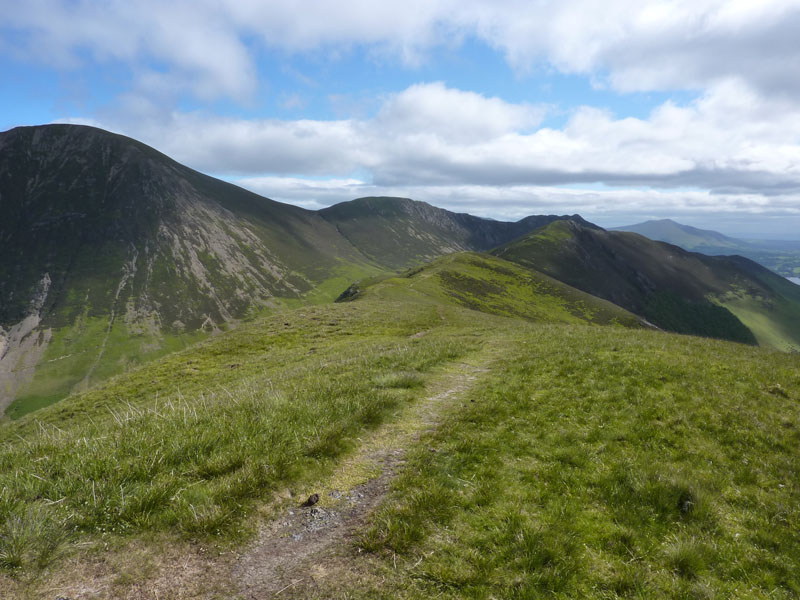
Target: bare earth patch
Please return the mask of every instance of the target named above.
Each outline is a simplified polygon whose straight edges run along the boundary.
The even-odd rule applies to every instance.
[[[316,585],[329,574],[331,559],[338,555],[342,545],[351,541],[356,531],[365,523],[366,519],[387,492],[389,482],[399,461],[399,452],[382,458],[381,465],[385,470],[380,476],[356,487],[345,494],[335,491],[329,492],[330,496],[338,500],[334,508],[316,507],[292,509],[261,531],[258,541],[244,554],[233,569],[233,577],[241,582],[240,587],[242,596],[249,600],[268,598],[294,588],[302,589]]]

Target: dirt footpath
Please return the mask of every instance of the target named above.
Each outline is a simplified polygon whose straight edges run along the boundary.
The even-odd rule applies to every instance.
[[[436,427],[444,410],[453,404],[476,380],[477,373],[485,369],[460,363],[457,368],[433,382],[431,394],[406,408],[394,419],[373,432],[353,455],[348,457],[321,489],[313,490],[320,498],[318,503],[310,507],[299,507],[302,496],[295,507],[287,509],[271,523],[263,527],[256,539],[233,566],[231,576],[238,583],[241,596],[248,600],[278,597],[304,597],[324,595],[327,587],[352,577],[359,569],[359,554],[353,542],[370,515],[387,494],[392,480],[402,467],[406,450],[424,433]]]

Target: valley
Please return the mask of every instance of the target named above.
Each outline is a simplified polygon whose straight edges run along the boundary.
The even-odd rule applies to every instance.
[[[315,212],[276,202],[191,170],[137,141],[89,127],[55,125],[18,128],[0,135],[0,239],[4,244],[0,263],[0,410],[15,419],[154,359],[262,315],[291,307],[334,300],[351,282],[392,274],[458,251],[494,252],[528,269],[617,304],[667,330],[735,340],[791,350],[800,349],[800,294],[746,260],[685,253],[623,233],[605,232],[577,215],[532,215],[515,222],[496,221],[448,211],[406,198],[359,198]],[[683,266],[664,269],[674,259]],[[568,222],[575,233],[561,231]]]
[[[560,217],[532,217],[513,224],[457,214],[407,199],[365,198],[316,212],[276,202],[191,170],[139,142],[90,127],[55,125],[15,129],[0,135],[0,241],[0,338],[10,351],[0,353],[0,406],[14,419],[134,366],[164,355],[248,319],[288,306],[332,300],[354,280],[418,264],[452,251],[485,250]],[[14,333],[25,327],[25,343]]]

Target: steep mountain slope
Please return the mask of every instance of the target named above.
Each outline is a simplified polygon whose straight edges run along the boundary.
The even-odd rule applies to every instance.
[[[712,257],[690,252],[631,233],[588,229],[574,222],[558,221],[492,252],[497,256],[541,271],[572,286],[615,303],[667,330],[722,338],[748,343],[757,342],[785,349],[800,348],[800,288],[754,263],[741,257]]]
[[[510,241],[535,229],[559,219],[571,218],[590,228],[597,227],[578,216],[529,216],[517,222],[502,222],[449,211],[432,206],[426,203],[403,198],[368,197],[341,203],[322,210],[318,213],[325,219],[336,226],[337,230],[362,252],[376,262],[397,269],[428,261],[444,254],[467,250],[487,250]]]
[[[134,140],[90,127],[67,125],[16,128],[0,135],[0,413],[14,398],[13,417],[42,406],[136,364],[177,348],[263,309],[292,303],[334,299],[353,280],[416,264],[452,251],[484,249],[509,241],[557,217],[529,217],[516,223],[504,223],[446,211],[420,202],[396,198],[362,199],[316,212],[276,202],[199,173]]]
[[[180,346],[200,330],[210,331],[257,308],[274,305],[277,298],[298,298],[341,270],[348,279],[379,270],[314,212],[274,202],[194,171],[134,140],[89,127],[57,125],[15,129],[0,135],[0,296],[1,358],[0,407],[31,381],[32,367],[41,361],[51,371],[42,387],[20,392],[44,401],[64,395],[78,383],[88,384],[154,353]]]
[[[274,202],[188,169],[138,142],[88,127],[56,126],[15,129],[0,136],[0,188],[2,195],[2,218],[0,229],[3,251],[0,275],[0,323],[16,322],[25,316],[29,299],[47,272],[50,282],[43,306],[46,323],[68,322],[88,304],[90,315],[119,303],[126,286],[134,291],[136,309],[165,311],[161,322],[181,320],[188,327],[208,318],[220,323],[229,315],[240,316],[253,297],[263,302],[274,296],[296,296],[312,287],[314,282],[326,278],[337,257],[356,261],[363,258],[337,235],[333,227],[312,212]],[[120,286],[93,285],[97,278],[114,277]],[[72,290],[89,290],[89,302],[84,296]],[[196,293],[198,287],[208,293]]]

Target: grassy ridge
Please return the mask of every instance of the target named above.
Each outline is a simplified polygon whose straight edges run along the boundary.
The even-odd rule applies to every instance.
[[[65,548],[102,548],[153,533],[229,543],[245,538],[254,506],[281,489],[302,490],[352,449],[362,431],[394,417],[399,407],[422,397],[433,374],[479,353],[492,358],[490,371],[475,371],[475,386],[452,404],[439,429],[416,440],[387,502],[373,517],[359,542],[365,561],[357,579],[341,579],[327,597],[444,598],[696,597],[791,598],[800,594],[800,550],[795,542],[800,524],[800,467],[795,459],[800,436],[800,381],[796,356],[735,344],[612,325],[638,323],[622,310],[499,259],[463,253],[393,278],[374,281],[351,302],[286,310],[116,377],[100,387],[0,427],[0,565],[9,575],[35,573]]]
[[[109,540],[150,531],[171,531],[194,537],[210,536],[237,537],[252,501],[319,469],[350,446],[360,430],[380,422],[397,406],[421,393],[427,372],[441,364],[453,360],[476,345],[475,331],[457,329],[433,307],[420,306],[399,312],[397,305],[377,304],[360,309],[342,304],[291,311],[209,341],[112,380],[108,384],[0,428],[0,565],[6,569],[33,568],[46,564],[63,541]],[[422,338],[409,338],[413,333],[438,328]]]
[[[499,328],[514,327],[514,322],[467,310],[461,306],[542,321],[637,323],[632,316],[609,304],[495,258],[466,253],[446,258],[410,277],[387,279],[369,288],[372,301],[311,307],[279,313],[122,375],[107,384],[30,415],[0,430],[0,562],[10,569],[45,563],[60,541],[137,534],[148,531],[178,531],[191,536],[236,535],[252,499],[299,478],[319,460],[330,460],[347,448],[359,429],[379,422],[394,407],[421,394],[426,372],[477,347],[478,339]]]
[[[593,230],[571,221],[557,221],[491,252],[497,256],[544,273],[586,292],[610,301],[645,318],[659,327],[673,332],[705,336],[752,344],[757,343],[754,334],[724,306],[713,302],[714,298],[742,285],[767,295],[769,290],[752,270],[767,270],[747,261],[689,253],[674,246],[652,241],[640,235],[626,232]],[[799,304],[793,310],[800,311]]]
[[[445,256],[423,267],[410,270],[403,277],[389,278],[366,287],[366,298],[385,298],[453,304],[484,313],[542,322],[616,324],[634,327],[641,326],[640,319],[610,302],[592,296],[540,273],[489,255],[464,252]]]
[[[375,518],[361,545],[383,557],[370,584],[358,586],[365,597],[410,598],[667,597],[792,598],[800,594],[800,546],[796,543],[800,522],[800,464],[794,459],[800,438],[800,381],[794,357],[734,345],[657,333],[581,327],[539,326],[503,343],[504,352],[513,351],[439,430],[416,449],[389,502]]]

